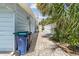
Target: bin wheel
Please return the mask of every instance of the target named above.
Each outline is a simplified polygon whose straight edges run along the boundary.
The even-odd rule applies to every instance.
[[[19,49],[19,57],[21,55],[21,51]]]

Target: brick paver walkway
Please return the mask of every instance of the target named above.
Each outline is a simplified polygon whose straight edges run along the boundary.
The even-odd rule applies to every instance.
[[[30,52],[27,53],[26,56],[70,56],[68,54],[64,52],[61,48],[57,47],[55,43],[49,40],[47,37],[43,37],[45,34],[42,32],[41,31],[38,35],[37,42],[36,40],[36,45],[34,51]],[[32,46],[33,48],[33,43]],[[34,41],[34,43],[35,43],[35,42]]]

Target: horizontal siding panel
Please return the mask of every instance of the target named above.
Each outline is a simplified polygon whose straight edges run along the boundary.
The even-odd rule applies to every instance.
[[[28,24],[19,23],[19,21],[15,26],[17,27],[15,28],[20,27],[26,27],[27,29]]]
[[[19,27],[15,29],[17,30],[15,31],[28,31],[28,27],[26,28],[27,27],[23,28],[25,27]]]
[[[17,6],[16,10],[16,14],[17,14],[24,18],[28,15],[27,14],[25,11],[26,10],[24,10],[17,5],[16,8]]]
[[[3,32],[1,31],[8,32],[13,32],[14,30],[15,29],[11,26],[7,26],[9,27],[2,26],[4,27],[0,27],[0,31]]]
[[[2,44],[4,47],[4,45],[8,45],[9,43],[9,47],[11,43],[12,45],[13,41],[11,39],[7,39],[5,40],[0,40],[0,45]],[[1,47],[2,46],[0,46],[0,47]]]
[[[1,32],[0,30],[0,36],[9,36],[14,34],[11,32]]]
[[[5,48],[0,48],[0,51],[13,51],[13,50],[12,46],[11,48],[7,48],[3,47]]]
[[[13,26],[13,25],[12,21],[11,23],[7,22],[3,22],[1,23],[0,21],[0,27],[3,26]]]
[[[2,11],[0,7],[0,14],[3,13],[12,13],[12,11],[10,10],[6,10],[8,9],[3,10],[2,8]]]
[[[11,40],[12,41],[8,41],[4,42],[6,41],[1,41],[0,44],[0,48],[11,48],[12,47],[13,49],[13,43],[15,43]]]
[[[3,45],[1,49],[0,47],[0,51],[13,51],[13,46],[7,45],[4,47]],[[9,47],[8,48],[8,46],[9,46]]]
[[[8,35],[10,36],[0,36],[0,40],[8,40],[6,39],[12,40],[13,39],[13,35]]]
[[[24,15],[22,12],[20,15],[20,12],[17,12],[16,15],[16,17],[18,17],[22,19],[22,18],[27,19],[27,15]]]
[[[28,24],[28,23],[16,22],[16,26],[27,26]]]
[[[12,22],[14,20],[10,20],[13,18],[9,17],[0,17],[0,22]]]
[[[0,36],[0,51],[12,51],[13,50],[14,42],[14,36]],[[5,49],[4,50],[4,48],[5,48]]]
[[[12,17],[12,14],[10,13],[5,13],[1,12],[3,13],[0,12],[0,18],[7,17],[5,18],[10,17]]]
[[[18,28],[15,30],[20,31],[25,31],[27,29],[20,27],[22,28]]]
[[[16,16],[16,23],[18,23],[27,24],[28,22],[27,18],[23,18],[22,16]],[[26,17],[26,16],[25,15],[25,17]]]
[[[1,47],[4,48],[2,47],[7,48],[11,48],[12,47],[14,42],[12,40],[10,41],[4,41],[0,42],[0,47]]]
[[[15,27],[16,26],[15,30],[17,31],[15,32],[22,31],[28,31],[29,23],[28,25],[28,20],[23,18],[22,19],[19,15],[17,16],[16,17],[16,23]],[[26,16],[25,15],[25,17],[26,17]]]

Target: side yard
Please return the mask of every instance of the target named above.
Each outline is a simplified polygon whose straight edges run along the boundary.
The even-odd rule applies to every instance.
[[[44,32],[39,32],[36,44],[33,52],[32,50],[30,53],[30,51],[25,55],[28,56],[69,56],[69,54],[68,54],[61,49],[61,48],[56,45],[57,44],[51,41],[45,36]],[[33,47],[35,43],[34,41],[31,45],[31,47]]]

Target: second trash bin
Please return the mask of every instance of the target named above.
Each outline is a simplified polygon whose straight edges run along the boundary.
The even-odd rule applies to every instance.
[[[28,42],[28,38],[29,32],[27,31],[23,32],[18,32],[14,33],[16,37],[17,50],[19,51],[20,55],[22,55],[26,54],[28,46],[27,47],[28,43],[27,40]]]
[[[28,42],[27,47],[27,52],[29,50],[31,42],[31,37],[30,39],[31,35],[31,32],[28,32],[28,35],[27,44]]]

